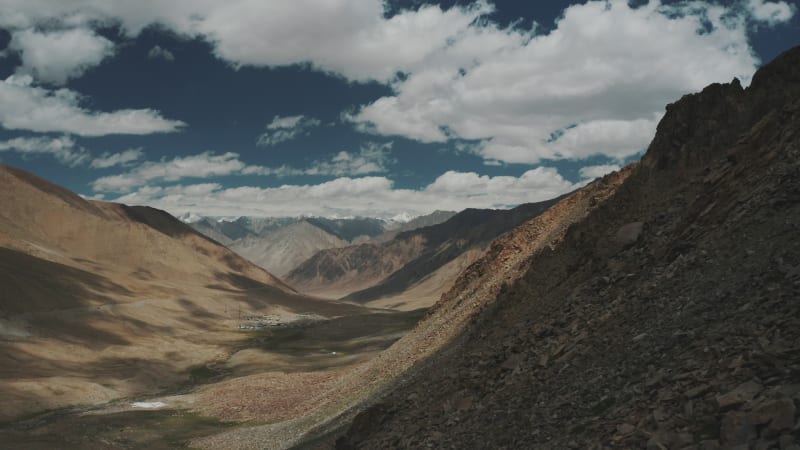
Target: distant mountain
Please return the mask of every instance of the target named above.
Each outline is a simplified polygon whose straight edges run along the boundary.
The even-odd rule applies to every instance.
[[[363,303],[398,295],[431,277],[438,270],[471,250],[484,248],[490,242],[503,233],[543,212],[559,199],[522,205],[510,210],[494,210],[468,209],[452,216],[444,222],[434,225],[400,233],[386,243],[366,243],[354,246],[324,250],[316,254],[289,273],[286,280],[301,291]],[[444,290],[457,272],[453,272],[450,277],[443,277],[439,290]],[[428,220],[446,216],[450,213],[440,213]]]
[[[386,242],[396,237],[399,233],[442,223],[448,220],[457,213],[453,211],[443,211],[437,210],[430,214],[417,217],[405,222],[389,223],[386,232],[380,235],[374,237],[368,242]]]
[[[227,246],[234,241],[250,234],[249,230],[242,227],[235,223],[219,221],[203,217],[193,217],[194,221],[186,223],[197,231]]]
[[[308,218],[308,222],[327,232],[336,236],[345,241],[352,241],[358,238],[370,238],[384,233],[387,224],[383,220],[372,218],[334,219],[320,218]]]
[[[312,255],[321,250],[349,245],[349,242],[318,227],[308,220],[302,220],[267,231],[263,231],[259,234],[250,234],[243,238],[230,242],[227,247],[260,266],[266,268],[278,276],[283,276]]]
[[[389,222],[373,218],[352,218],[342,219],[320,218],[267,218],[241,217],[235,220],[217,219],[188,214],[181,217],[196,230],[228,247],[258,265],[279,276],[283,276],[319,251],[379,239],[386,240],[401,230],[412,229],[446,220],[452,213],[438,212],[413,219],[406,223]]]

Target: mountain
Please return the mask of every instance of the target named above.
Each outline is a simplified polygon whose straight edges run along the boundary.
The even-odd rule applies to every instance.
[[[449,284],[458,272],[450,267],[446,267],[447,276],[435,272],[461,257],[454,265],[460,269],[470,263],[491,240],[529,219],[542,213],[559,199],[549,201],[522,205],[510,210],[492,210],[468,209],[439,224],[399,233],[390,241],[383,243],[366,243],[354,246],[323,250],[298,266],[287,275],[286,280],[301,291],[363,303],[385,299],[383,304],[405,303],[401,294],[430,279],[438,281],[426,288],[431,294],[423,297],[431,303],[412,302],[415,307],[429,306]],[[396,300],[385,300],[393,296]]]
[[[185,215],[188,224],[197,231],[219,242],[263,268],[276,275],[282,277],[321,250],[348,246],[354,243],[370,242],[374,240],[388,240],[402,230],[409,230],[444,221],[454,213],[438,212],[416,218],[404,223],[392,223],[372,218],[354,218],[342,219],[320,218],[267,218],[241,217],[235,220],[221,220],[193,215]]]
[[[159,209],[85,200],[69,191],[26,172],[0,164],[0,311],[0,390],[3,394],[0,420],[37,411],[79,403],[93,403],[157,390],[184,381],[192,367],[218,359],[222,350],[242,338],[237,328],[242,315],[270,314],[289,322],[307,312],[330,318],[361,311],[359,307],[304,297],[269,273]]]
[[[281,277],[311,256],[323,249],[346,246],[349,242],[315,225],[309,220],[302,220],[267,231],[262,231],[259,235],[251,234],[243,238],[238,239],[227,244],[230,249],[243,256],[258,265]]]
[[[404,222],[400,222],[387,224],[386,231],[379,235],[371,238],[366,242],[377,243],[388,242],[402,232],[415,230],[421,228],[436,225],[444,222],[448,220],[457,213],[453,211],[443,211],[437,210],[430,214],[416,217]]]
[[[323,218],[308,218],[308,222],[329,233],[336,236],[345,241],[353,241],[360,238],[370,238],[382,234],[385,230],[385,222],[379,219],[369,218],[335,219]]]
[[[642,161],[593,183],[544,214],[495,242],[485,256],[467,269],[418,327],[386,352],[381,368],[410,367],[409,355],[431,355],[430,359],[410,370],[392,369],[397,384],[354,419],[336,448],[796,448],[798,443],[800,346],[800,157],[800,46],[759,70],[746,90],[738,82],[714,84],[669,106]],[[606,184],[602,201],[580,199]]]

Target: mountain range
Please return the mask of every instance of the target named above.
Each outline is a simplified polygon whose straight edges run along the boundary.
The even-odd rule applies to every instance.
[[[285,279],[298,289],[304,292],[370,305],[404,309],[427,307],[433,304],[461,271],[478,257],[493,239],[545,211],[560,199],[537,203],[525,204],[509,210],[467,209],[438,224],[398,233],[391,240],[320,251],[291,271]]]
[[[161,210],[88,200],[26,172],[0,165],[0,395],[0,441],[14,448],[121,448],[185,446],[207,448],[499,448],[800,449],[800,72],[800,46],[758,70],[747,89],[738,80],[709,86],[669,105],[643,158],[559,198],[506,210],[466,210],[451,216],[442,212],[401,232],[367,219],[200,219],[191,227]],[[236,244],[268,236],[274,244],[251,244],[257,254],[287,259],[312,254],[281,279],[231,250]]]
[[[418,217],[406,222],[389,221],[375,218],[272,218],[240,217],[234,220],[217,219],[193,215],[183,215],[182,219],[196,230],[222,244],[272,273],[282,277],[321,250],[343,247],[356,243],[389,240],[399,232],[441,222],[452,216],[454,212],[436,211],[431,214]]]

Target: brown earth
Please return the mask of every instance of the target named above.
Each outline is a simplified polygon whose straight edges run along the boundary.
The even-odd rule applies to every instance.
[[[267,272],[191,229],[165,212],[149,208],[90,201],[28,173],[0,165],[0,287],[0,407],[0,422],[45,410],[79,404],[96,404],[120,397],[157,392],[184,383],[193,368],[227,356],[233,346],[243,338],[239,330],[240,317],[252,314],[272,314],[291,322],[300,312],[332,317],[367,312],[365,308],[302,296]]]
[[[435,323],[450,324],[468,302],[476,304],[461,335],[430,360],[405,375],[399,386],[355,418],[337,448],[501,448],[796,449],[800,440],[800,227],[800,48],[795,48],[760,70],[746,91],[737,82],[712,85],[669,106],[643,162],[626,170],[630,174],[608,199],[570,227],[564,238],[537,252],[527,246],[528,225],[495,244],[487,256],[469,268],[416,330],[393,347],[420,338],[419,333]]]
[[[193,440],[192,445],[204,448],[244,449],[251,448],[285,448],[311,440],[315,445],[332,444],[325,439],[332,436],[360,410],[396,383],[405,379],[409,370],[443,349],[446,344],[457,337],[463,328],[486,304],[491,294],[497,292],[528,266],[530,254],[545,251],[562,239],[567,229],[608,198],[628,175],[629,169],[592,183],[585,188],[562,200],[543,214],[523,225],[524,233],[507,235],[494,243],[490,251],[491,257],[485,257],[470,266],[469,272],[485,263],[486,259],[501,256],[510,270],[494,272],[492,278],[479,279],[461,278],[462,282],[470,285],[471,289],[451,290],[446,305],[447,313],[430,313],[408,333],[390,347],[363,363],[338,372],[333,377],[325,376],[323,382],[307,389],[301,415],[276,423],[236,428],[216,435]],[[253,394],[250,387],[258,384],[271,385],[272,374],[258,374],[247,381],[227,386],[225,398],[241,399],[242,403],[249,403],[244,399]],[[290,391],[303,388],[287,383],[286,388]],[[271,417],[279,412],[267,411],[253,415],[265,414]],[[215,417],[224,412],[205,411]],[[226,402],[234,407],[239,407],[238,401]],[[321,441],[314,440],[321,435]]]

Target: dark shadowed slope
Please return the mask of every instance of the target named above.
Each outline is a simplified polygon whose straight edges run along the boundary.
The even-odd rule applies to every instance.
[[[477,304],[464,332],[449,348],[410,376],[407,382],[355,419],[338,448],[793,448],[800,439],[798,420],[800,357],[800,131],[800,48],[795,48],[759,71],[746,91],[737,83],[712,85],[669,106],[647,154],[615,194],[578,223],[550,250],[532,252],[524,246],[494,250],[467,271],[418,329],[395,346],[414,341],[432,323],[450,324],[469,303]],[[519,250],[528,257],[524,265],[507,264]],[[483,289],[499,278],[508,277],[495,291]]]
[[[549,201],[522,205],[510,210],[490,210],[468,209],[439,224],[401,233],[389,242],[378,244],[367,244],[321,251],[292,271],[287,277],[288,281],[302,291],[344,295],[347,300],[366,302],[388,296],[400,294],[469,250],[481,250],[494,238],[544,211],[559,199]],[[443,276],[442,283],[448,284],[453,279]]]
[[[406,239],[419,234],[427,245],[420,255],[411,260],[376,285],[349,295],[343,299],[362,303],[403,292],[449,262],[471,249],[482,248],[500,235],[530,219],[540,215],[563,197],[543,202],[526,204],[510,210],[490,210],[468,209],[456,215],[441,225],[422,228],[418,230],[401,233],[396,239]]]

